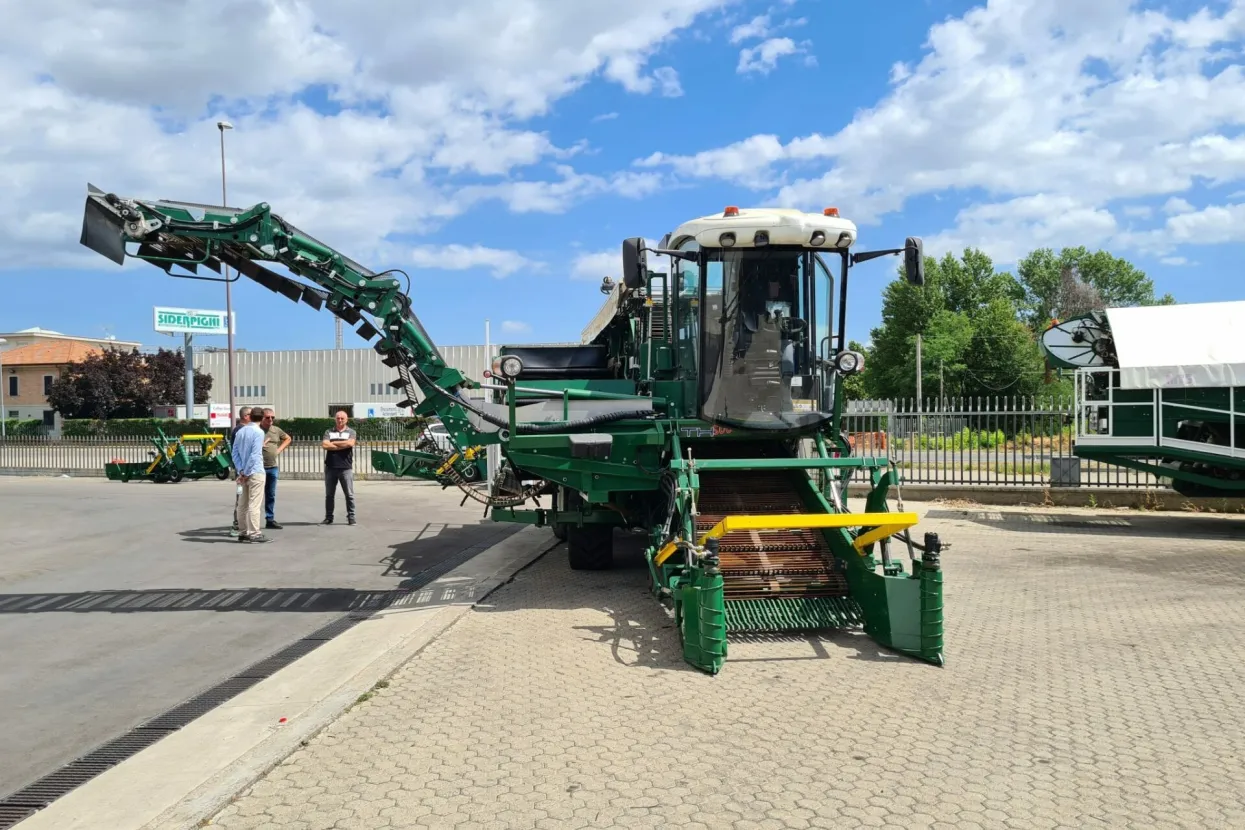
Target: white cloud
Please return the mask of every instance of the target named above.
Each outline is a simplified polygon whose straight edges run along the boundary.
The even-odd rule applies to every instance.
[[[1164,257],[1160,259],[1160,262],[1167,265],[1176,266],[1182,266],[1190,264],[1186,257],[1179,256],[1175,256],[1171,257]]]
[[[571,263],[571,279],[579,281],[601,282],[604,277],[609,276],[616,282],[621,281],[622,265],[621,240],[619,246],[612,250],[584,253],[574,258]],[[670,257],[657,255],[650,252],[645,255],[648,270],[663,273],[670,273]],[[656,248],[657,240],[645,239],[645,248]]]
[[[1161,227],[1144,231],[1121,234],[1121,241],[1136,249],[1158,254],[1166,254],[1180,245],[1209,245],[1245,242],[1245,202],[1225,205],[1211,205],[1198,210],[1189,206],[1189,210],[1169,216]]]
[[[501,323],[501,330],[503,334],[518,335],[525,335],[531,333],[532,329],[530,324],[520,321],[506,320]]]
[[[756,16],[748,22],[734,27],[731,32],[729,39],[731,44],[739,44],[746,40],[766,38],[770,33],[771,29],[770,14]]]
[[[772,38],[764,41],[756,47],[745,48],[741,50],[737,67],[737,73],[744,74],[755,72],[762,74],[767,74],[775,69],[779,60],[783,57],[806,53],[806,47],[798,46],[791,38]]]
[[[86,181],[123,194],[216,202],[219,198],[219,117],[237,126],[226,138],[230,203],[270,202],[283,216],[360,259],[381,249],[388,234],[424,234],[483,201],[499,201],[514,209],[557,212],[587,197],[608,193],[636,197],[653,192],[655,176],[642,173],[584,176],[565,164],[581,147],[558,147],[545,134],[523,126],[593,78],[604,78],[635,94],[681,95],[678,75],[670,66],[649,66],[656,53],[705,14],[731,0],[632,0],[572,16],[550,0],[505,4],[468,0],[410,15],[408,5],[391,0],[348,6],[328,0],[262,0],[227,4],[208,16],[192,3],[160,4],[156,12],[118,0],[51,0],[7,8],[0,41],[0,170],[7,196],[0,208],[0,253],[6,266],[73,264],[101,267],[103,261],[76,245]],[[522,175],[523,169],[551,162],[555,176]]]
[[[489,270],[495,277],[505,277],[524,269],[535,269],[542,266],[515,251],[489,248],[477,245],[448,244],[443,246],[427,245],[416,246],[411,252],[410,261],[416,267],[458,271],[481,268]]]
[[[1163,211],[1168,214],[1188,213],[1194,210],[1193,205],[1185,199],[1178,197],[1172,197],[1163,205]]]
[[[1075,239],[1087,246],[1099,245],[1112,237],[1118,231],[1116,222],[1110,211],[1079,203],[1072,197],[1041,194],[1029,197],[1021,197],[1005,203],[975,205],[958,212],[955,229],[929,236],[923,240],[926,254],[937,257],[949,251],[958,256],[966,247],[976,247],[987,251],[996,264],[1002,266],[1013,264],[1035,247],[1059,247],[1068,240]]]
[[[682,178],[719,178],[764,192],[771,203],[813,209],[833,203],[861,224],[872,224],[921,195],[969,196],[976,204],[959,215],[959,225],[934,238],[941,243],[974,239],[993,252],[1031,248],[1041,240],[1077,245],[1112,231],[1111,205],[1188,194],[1197,183],[1219,185],[1245,180],[1245,138],[1239,130],[1245,111],[1245,71],[1236,53],[1245,34],[1245,0],[1179,18],[1162,11],[1136,9],[1133,0],[1011,0],[993,2],[931,27],[922,60],[892,67],[890,94],[835,133],[788,137],[760,134],[727,146],[685,156],[656,154],[637,161],[638,167],[667,167]],[[1066,200],[1079,221],[1027,213],[1024,199]],[[1117,232],[1112,240],[1133,238]]]
[[[609,112],[598,115],[591,119],[594,123],[618,119],[619,115],[619,112]]]

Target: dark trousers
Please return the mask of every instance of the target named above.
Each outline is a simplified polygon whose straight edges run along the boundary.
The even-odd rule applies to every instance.
[[[279,475],[279,467],[265,467],[265,484],[264,507],[266,520],[270,522],[275,520],[275,506],[276,492]]]
[[[348,518],[355,518],[354,482],[352,469],[326,468],[324,477],[326,491],[325,514],[326,518],[333,518],[335,506],[335,496],[339,481],[345,497]]]

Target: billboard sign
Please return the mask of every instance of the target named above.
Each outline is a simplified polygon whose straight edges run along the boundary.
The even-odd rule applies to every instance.
[[[226,312],[222,311],[163,307],[154,307],[154,327],[157,332],[172,334],[225,335],[229,332],[226,326]],[[232,318],[233,327],[236,332],[236,313]]]
[[[410,408],[402,408],[390,403],[354,403],[352,407],[355,419],[410,417]]]
[[[226,428],[230,428],[233,424],[230,407],[228,403],[218,404],[214,403],[210,405],[209,418],[209,429]]]

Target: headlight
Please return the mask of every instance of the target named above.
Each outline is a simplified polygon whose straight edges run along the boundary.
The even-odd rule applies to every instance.
[[[720,235],[719,240],[721,247],[731,247],[735,244],[736,238],[734,232],[725,232]]]
[[[818,230],[811,235],[810,242],[811,245],[818,246],[822,245],[826,239],[826,235],[824,231]]]
[[[523,366],[522,360],[518,356],[512,355],[505,355],[494,360],[493,365],[493,372],[494,376],[499,375],[507,379],[512,380],[522,372]]]
[[[863,370],[864,364],[864,356],[858,352],[850,351],[845,351],[839,353],[835,358],[835,368],[840,374],[847,375],[855,374]]]

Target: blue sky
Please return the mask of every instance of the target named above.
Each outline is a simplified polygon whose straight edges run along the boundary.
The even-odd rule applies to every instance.
[[[192,24],[123,11],[94,21],[88,4],[76,15],[31,17],[22,41],[0,42],[0,102],[18,116],[0,126],[0,177],[10,192],[1,239],[0,331],[37,326],[75,334],[170,344],[152,330],[152,305],[223,309],[223,286],[172,278],[148,265],[116,268],[76,243],[86,182],[129,195],[207,201],[219,200],[219,117],[237,124],[227,137],[231,204],[268,200],[277,212],[375,269],[399,267],[411,273],[416,310],[438,344],[481,343],[487,318],[495,341],[573,341],[600,304],[599,278],[616,272],[623,237],[657,238],[683,221],[734,205],[836,206],[860,223],[862,247],[892,247],[920,234],[930,254],[977,245],[1006,267],[1030,249],[1082,244],[1128,257],[1182,303],[1239,299],[1245,220],[1245,81],[1239,69],[1245,14],[1241,2],[1145,4],[1105,0],[1090,9],[1072,0],[851,4],[829,0],[638,0],[626,8],[579,2],[574,21],[557,0],[518,5],[480,31],[465,23],[476,0],[415,20],[396,2],[355,20],[325,2],[298,3],[293,20],[257,0],[266,18],[200,22],[203,43],[189,54],[164,44],[152,27]],[[334,344],[333,317],[289,302],[244,279],[234,285],[239,347],[261,349],[329,348]],[[849,337],[866,340],[896,261],[883,258],[854,271]],[[113,51],[42,46],[111,34],[122,40]]]

